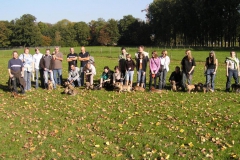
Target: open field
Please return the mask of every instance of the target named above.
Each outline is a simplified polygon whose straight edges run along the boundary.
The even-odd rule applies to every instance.
[[[6,83],[8,79],[7,68],[7,63],[11,56],[12,51],[6,50],[0,51],[0,72],[3,73],[0,79],[0,141],[2,144],[0,147],[0,159],[102,159],[198,159],[240,159],[240,103],[239,94],[224,92],[226,80],[224,60],[229,54],[229,50],[216,50],[219,66],[216,79],[216,91],[213,93],[197,93],[175,92],[167,91],[161,94],[147,92],[123,93],[101,90],[89,91],[79,88],[79,95],[74,97],[61,94],[63,88],[59,87],[55,90],[51,91],[47,91],[42,89],[35,90],[34,88],[23,98],[12,98],[7,88]],[[97,81],[102,73],[103,67],[107,65],[112,69],[117,65],[118,57],[120,53],[120,47],[85,47],[95,59],[97,74],[94,79]],[[204,61],[207,56],[209,51],[201,50],[192,50],[193,55],[196,59],[197,63],[193,78],[193,83],[206,82],[203,73]],[[180,65],[180,61],[185,54],[185,49],[167,49],[171,59],[170,70],[168,74],[168,78],[176,65]],[[63,77],[67,78],[67,65],[66,58],[69,48],[60,48],[65,55]],[[145,48],[149,52],[157,50],[159,54],[163,48]],[[137,48],[128,48],[128,52],[133,55],[137,50]],[[79,54],[80,47],[74,49]],[[19,49],[19,54],[23,51]],[[44,52],[43,48],[40,52]]]

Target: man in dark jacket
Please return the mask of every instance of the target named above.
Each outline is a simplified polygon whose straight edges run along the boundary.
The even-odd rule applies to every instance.
[[[51,81],[52,81],[54,88],[56,88],[56,86],[53,76],[53,59],[50,53],[50,49],[46,49],[46,53],[45,54],[42,58],[40,62],[41,69],[42,67],[44,71],[44,76],[45,90],[48,86],[48,76],[49,76]]]

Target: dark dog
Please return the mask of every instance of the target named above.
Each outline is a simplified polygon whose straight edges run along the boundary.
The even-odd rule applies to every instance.
[[[235,91],[237,94],[240,90],[240,84],[235,84],[235,83],[231,85],[232,91]]]
[[[212,91],[210,83],[203,85],[203,92],[205,93],[210,91],[213,92],[213,89]]]
[[[204,87],[203,83],[197,83],[199,84],[195,84],[195,91],[203,91],[203,85]]]

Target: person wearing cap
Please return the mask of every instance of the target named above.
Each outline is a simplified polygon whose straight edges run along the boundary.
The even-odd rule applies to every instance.
[[[210,51],[212,52],[209,52],[209,56],[206,59],[205,65],[204,67],[204,71],[206,78],[206,85],[209,85],[211,89],[209,90],[213,92],[215,87],[215,79],[218,67],[218,61],[217,59],[214,51]]]

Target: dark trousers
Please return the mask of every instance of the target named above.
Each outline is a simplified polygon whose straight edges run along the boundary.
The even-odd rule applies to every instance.
[[[149,86],[149,90],[151,90],[152,82],[152,78],[154,81],[154,87],[156,90],[156,83],[157,77],[156,75],[153,79],[152,74],[150,74]]]

